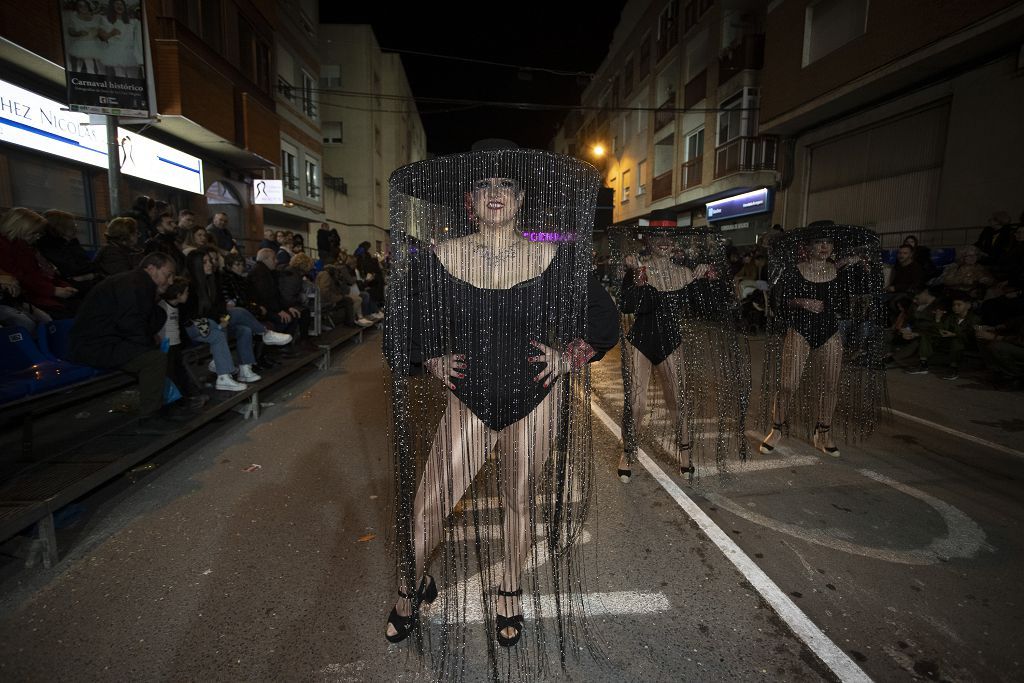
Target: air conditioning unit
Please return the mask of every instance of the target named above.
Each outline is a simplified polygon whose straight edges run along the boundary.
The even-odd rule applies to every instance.
[[[641,185],[637,188],[636,195],[636,196],[640,196],[645,194],[646,192],[646,187],[645,185]]]

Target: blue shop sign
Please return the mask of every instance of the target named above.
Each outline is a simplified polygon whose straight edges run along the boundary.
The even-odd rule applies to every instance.
[[[771,209],[769,191],[766,187],[746,193],[707,203],[706,208],[706,217],[709,222],[716,222],[766,212]]]

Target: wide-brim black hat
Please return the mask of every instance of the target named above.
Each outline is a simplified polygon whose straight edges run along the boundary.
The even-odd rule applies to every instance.
[[[872,230],[862,226],[835,223],[831,221],[816,221],[805,227],[797,228],[781,234],[769,242],[769,249],[774,252],[788,252],[796,253],[802,245],[819,240],[828,240],[833,243],[833,254],[838,257],[849,255],[867,250],[877,250],[880,246],[880,237]]]

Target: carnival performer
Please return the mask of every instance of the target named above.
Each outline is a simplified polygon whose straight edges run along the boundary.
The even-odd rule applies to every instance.
[[[582,625],[581,583],[574,545],[586,513],[591,474],[588,363],[600,359],[618,340],[618,317],[611,298],[591,275],[591,236],[599,177],[595,168],[571,157],[517,147],[504,141],[484,141],[470,153],[435,158],[401,167],[390,177],[392,278],[388,290],[385,354],[390,370],[393,409],[399,599],[388,617],[386,639],[396,643],[420,631],[420,611],[443,591],[441,645],[432,658],[442,679],[458,674],[464,653],[466,604],[476,593],[492,635],[487,641],[493,665],[496,654],[493,644],[516,646],[525,627],[523,603],[531,599],[536,624],[531,640],[542,666],[551,622],[542,628],[541,617],[553,619],[562,653]],[[432,553],[440,546],[436,579],[425,573]],[[541,609],[540,590],[551,589],[560,599]],[[422,368],[440,383],[409,378]],[[525,236],[542,233],[551,241],[532,241]],[[452,512],[468,490],[462,513]]]
[[[784,437],[791,421],[799,425],[799,433],[811,436],[814,448],[837,458],[841,454],[832,434],[838,404],[848,440],[869,436],[876,424],[884,391],[881,334],[881,280],[877,234],[864,228],[821,221],[778,237],[771,245],[772,290],[773,314],[765,357],[763,412],[769,411],[772,428],[758,448],[762,454],[772,453]]]
[[[695,475],[694,454],[703,445],[715,451],[715,463],[723,470],[728,451],[745,458],[745,443],[742,426],[749,392],[749,365],[745,342],[740,339],[738,304],[728,281],[720,276],[726,273],[724,239],[711,229],[677,228],[675,215],[655,211],[646,225],[616,232],[614,252],[623,259],[624,271],[618,304],[624,316],[622,355],[624,448],[618,466],[618,476],[623,483],[630,481],[649,400],[654,399],[647,440],[662,446],[672,464],[678,464],[681,474]],[[660,391],[649,390],[652,373]]]

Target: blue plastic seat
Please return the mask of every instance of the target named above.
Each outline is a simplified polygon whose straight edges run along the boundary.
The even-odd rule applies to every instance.
[[[71,362],[70,357],[70,332],[74,323],[73,319],[53,320],[41,328],[38,337],[39,350],[51,360]]]
[[[0,328],[0,387],[6,387],[0,394],[8,400],[26,395],[33,395],[57,389],[95,376],[99,372],[94,368],[76,364],[61,360],[52,360],[41,351],[25,328],[19,326]]]

